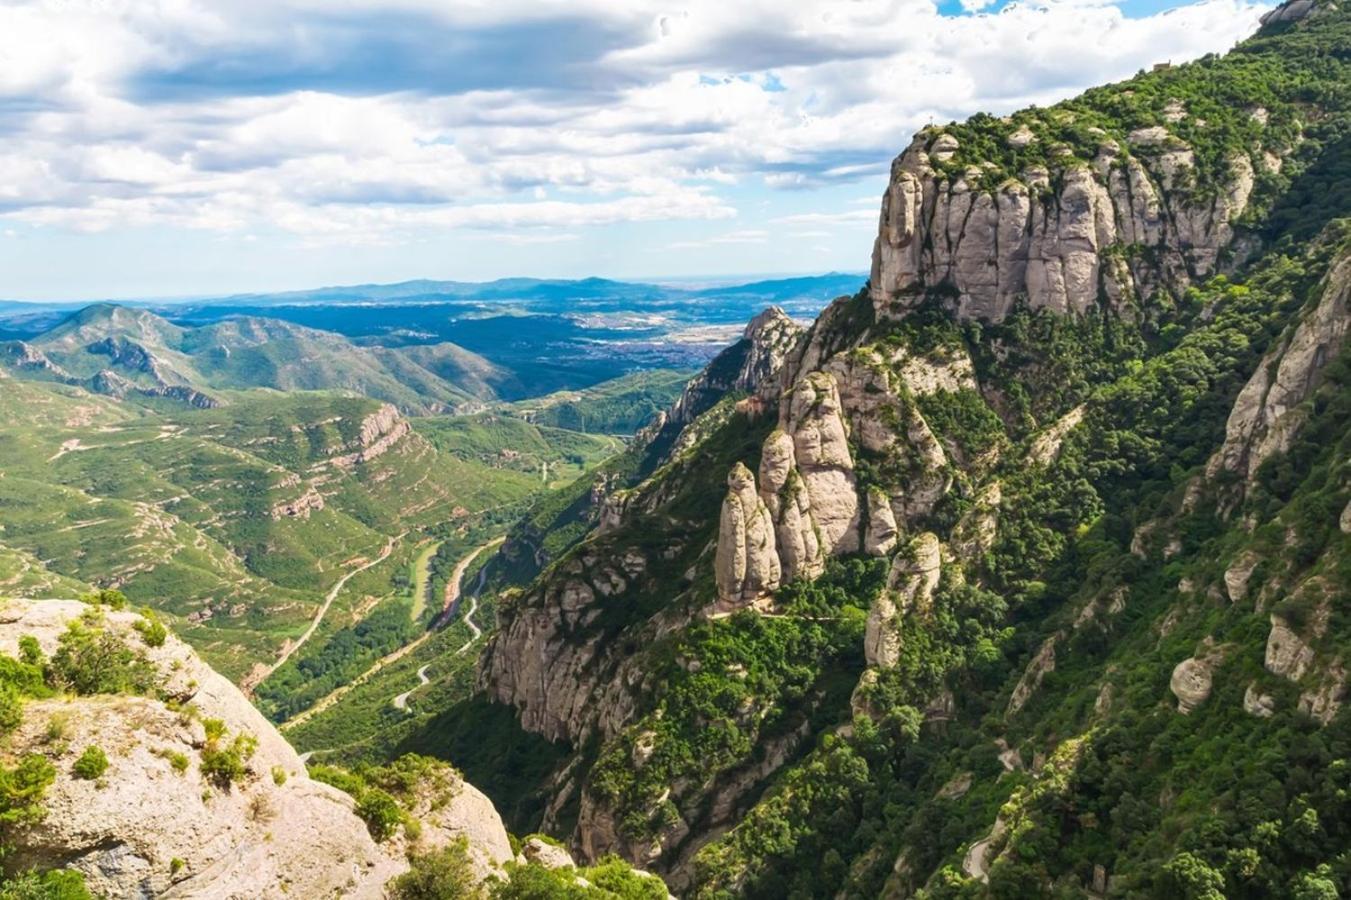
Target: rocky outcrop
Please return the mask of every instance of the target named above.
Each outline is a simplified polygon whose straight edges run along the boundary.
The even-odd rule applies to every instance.
[[[783,582],[799,577],[811,579],[820,574],[824,565],[824,555],[808,492],[797,468],[794,441],[786,432],[777,429],[767,439],[762,450],[759,478],[760,495],[774,523],[775,541]]]
[[[658,445],[664,455],[672,452],[669,448],[678,443],[689,444],[680,438],[683,431],[730,393],[742,393],[772,397],[777,393],[780,373],[787,359],[801,341],[804,330],[779,307],[771,306],[752,319],[745,328],[741,340],[724,350],[697,376],[688,383],[675,403],[638,436],[639,443]]]
[[[212,670],[172,634],[158,647],[147,646],[134,629],[141,617],[135,613],[100,610],[101,627],[144,656],[156,674],[159,696],[174,700],[172,707],[152,696],[109,695],[33,700],[24,705],[23,722],[8,741],[11,753],[37,752],[51,759],[57,777],[42,799],[46,814],[39,822],[8,832],[14,849],[8,862],[20,867],[68,867],[81,871],[93,893],[111,898],[162,896],[241,898],[320,897],[383,898],[387,881],[408,868],[403,838],[377,845],[347,794],[311,779],[295,751],[229,681]],[[502,823],[488,799],[455,776],[450,801],[429,814],[422,841],[445,841],[449,834],[465,833],[483,874],[512,857]],[[76,601],[11,601],[0,608],[0,653],[19,656],[19,638],[31,635],[49,657],[69,624],[92,609]],[[257,741],[242,777],[225,786],[201,771],[203,752],[209,746],[204,721],[219,719],[227,741],[242,735]],[[89,746],[99,746],[110,760],[107,770],[96,782],[73,776],[73,761]]]
[[[1058,156],[1054,172],[1034,165],[990,188],[984,167],[955,168],[953,160],[961,147],[955,137],[928,128],[893,162],[890,183],[883,197],[870,281],[871,295],[878,318],[903,314],[927,289],[944,286],[955,294],[952,305],[963,318],[1001,321],[1021,296],[1032,308],[1079,314],[1098,304],[1100,296],[1115,304],[1150,295],[1160,284],[1174,289],[1214,272],[1221,252],[1234,240],[1232,221],[1246,209],[1253,184],[1253,166],[1245,155],[1231,158],[1227,188],[1212,198],[1191,192],[1189,174],[1195,165],[1191,148],[1160,125],[1130,134],[1129,151],[1104,134],[1092,159]],[[1105,251],[1131,245],[1147,247],[1156,263],[1146,266]],[[1009,130],[1008,142],[1023,147],[1037,138],[1025,124]]]
[[[722,504],[718,542],[714,567],[720,607],[724,610],[736,609],[754,602],[777,589],[781,581],[781,572],[775,537],[775,522],[768,508],[757,492],[754,475],[739,462],[728,476],[728,493]]]
[[[330,466],[346,470],[371,461],[387,452],[412,430],[409,422],[400,415],[396,407],[390,404],[382,404],[377,411],[363,418],[356,437],[349,445],[350,451],[330,458],[314,468],[321,469]]]
[[[605,602],[624,603],[626,593],[646,576],[648,560],[634,548],[614,553],[607,545],[591,546],[559,563],[526,594],[498,605],[498,630],[479,658],[478,688],[500,702],[516,706],[523,728],[554,741],[578,742],[597,730],[605,737],[617,733],[633,714],[634,702],[630,689],[640,681],[643,672],[629,665],[621,642],[608,641],[606,633],[591,628],[601,616]]]
[[[1056,648],[1059,638],[1058,633],[1046,639],[1030,661],[1013,691],[1005,714],[1006,718],[1017,714],[1035,693],[1047,673],[1054,671],[1056,664]]]
[[[1309,646],[1282,616],[1273,613],[1270,617],[1271,628],[1266,645],[1264,665],[1267,671],[1292,681],[1299,681],[1308,672],[1314,661],[1315,655],[1313,648]]]
[[[1265,27],[1282,23],[1291,23],[1302,20],[1317,10],[1317,5],[1314,0],[1288,0],[1275,8],[1263,14],[1260,19],[1261,25]]]
[[[281,502],[273,506],[269,512],[270,518],[274,520],[280,520],[284,518],[295,518],[308,519],[312,513],[324,509],[325,503],[323,496],[310,484],[303,493],[294,499]]]
[[[780,427],[792,440],[797,470],[808,499],[824,555],[835,555],[857,551],[859,545],[859,505],[855,485],[853,461],[848,444],[848,429],[844,420],[838,387],[833,376],[823,372],[812,372],[784,398]]]
[[[1256,681],[1250,683],[1245,691],[1243,702],[1243,708],[1246,713],[1261,718],[1268,718],[1274,715],[1276,704],[1274,696],[1263,693],[1259,688]]]
[[[894,667],[898,662],[901,645],[898,619],[914,609],[923,610],[929,607],[942,575],[941,546],[936,535],[926,532],[916,537],[894,557],[885,588],[870,608],[865,631],[865,657],[869,665],[884,668]]]
[[[979,492],[972,507],[958,522],[954,529],[950,544],[953,554],[964,560],[974,560],[986,553],[993,547],[997,535],[999,508],[1002,502],[1002,489],[999,482],[992,482]]]
[[[1213,671],[1209,657],[1191,657],[1177,664],[1172,673],[1170,680],[1170,689],[1177,699],[1179,713],[1188,714],[1207,700],[1212,692],[1213,682]]]
[[[1234,473],[1249,483],[1262,463],[1274,454],[1288,450],[1305,417],[1299,406],[1322,384],[1324,367],[1342,350],[1349,322],[1348,299],[1351,295],[1351,254],[1334,265],[1324,284],[1317,305],[1299,323],[1291,334],[1266,355],[1235,401],[1227,423],[1224,443],[1207,464],[1207,476],[1213,478],[1223,471]]]

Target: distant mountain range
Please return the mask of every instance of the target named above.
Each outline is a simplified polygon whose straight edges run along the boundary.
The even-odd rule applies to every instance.
[[[779,305],[795,318],[811,318],[834,297],[855,293],[867,280],[860,274],[834,273],[711,287],[634,283],[595,278],[573,281],[515,278],[483,283],[419,280],[390,285],[362,285],[170,303],[31,304],[0,300],[0,363],[34,376],[87,386],[101,393],[124,396],[130,391],[211,405],[219,392],[262,387],[283,390],[342,389],[394,403],[408,413],[423,414],[464,408],[485,400],[515,400],[595,385],[640,370],[698,368],[738,336],[742,324],[768,305]]]

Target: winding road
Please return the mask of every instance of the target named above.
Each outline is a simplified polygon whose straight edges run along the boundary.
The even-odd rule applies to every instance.
[[[346,573],[333,585],[309,626],[297,641],[285,647],[280,657],[269,666],[250,672],[240,685],[246,696],[251,695],[253,689],[288,661],[313,635],[323,620],[336,598],[351,578],[379,564],[388,558],[397,544],[408,532],[404,532],[389,539],[381,552],[377,557]]]
[[[426,633],[376,662],[353,681],[336,689],[309,708],[281,725],[280,730],[285,731],[302,724],[330,707],[354,688],[362,684],[384,668],[398,661],[418,648],[438,630],[448,624],[461,598],[461,581],[470,564],[482,553],[502,543],[505,537],[500,537],[476,547],[458,562],[447,583],[443,597],[443,609]],[[466,651],[482,634],[482,630],[472,619],[478,608],[478,595],[484,583],[487,570],[481,570],[471,598],[471,605],[464,616],[473,636],[452,655],[458,655]],[[428,664],[418,670],[419,685],[392,698],[393,705],[400,710],[408,710],[408,698],[415,691],[431,681],[427,676]]]
[[[417,687],[405,692],[394,697],[392,701],[393,706],[398,709],[403,710],[407,710],[407,699]],[[419,680],[419,687],[423,686],[431,682],[426,673],[429,668],[429,664],[420,667],[416,673]]]

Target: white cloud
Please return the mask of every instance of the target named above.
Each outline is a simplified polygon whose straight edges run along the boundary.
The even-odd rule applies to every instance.
[[[1115,5],[1082,0],[1019,4],[997,14],[945,18],[929,0],[686,1],[675,9],[662,0],[636,2],[491,0],[236,0],[227,5],[198,0],[20,0],[0,9],[0,215],[81,231],[153,224],[245,233],[270,224],[314,241],[407,241],[426,229],[477,229],[530,242],[573,239],[541,231],[625,222],[726,219],[736,215],[731,189],[809,189],[837,183],[880,184],[890,158],[926,122],[1046,102],[1167,58],[1176,61],[1225,48],[1252,29],[1261,6],[1241,0],[1211,0],[1161,15],[1127,19]],[[875,221],[872,200],[856,211],[782,217],[774,225],[821,230]],[[764,228],[749,228],[690,244],[761,242]],[[968,9],[985,8],[985,0],[962,0]]]

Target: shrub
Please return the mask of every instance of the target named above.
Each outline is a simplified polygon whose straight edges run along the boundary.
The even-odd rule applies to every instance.
[[[154,670],[144,656],[128,647],[120,637],[102,628],[102,615],[96,613],[71,622],[59,640],[59,648],[52,658],[52,671],[58,683],[81,695],[115,693],[146,693],[154,684]]]
[[[45,811],[41,802],[46,790],[55,781],[56,769],[46,758],[38,754],[26,754],[14,768],[0,767],[0,825],[33,823],[41,819]]]
[[[97,606],[106,606],[115,610],[125,609],[128,604],[127,597],[120,590],[103,589],[98,591],[81,595],[79,599],[85,603]]]
[[[178,751],[164,749],[157,752],[160,756],[168,761],[176,774],[183,775],[188,769],[190,762],[189,757]]]
[[[95,745],[90,745],[81,755],[74,765],[73,771],[75,776],[83,780],[95,780],[101,777],[106,771],[109,764],[107,756],[101,748]]]
[[[7,734],[15,730],[22,722],[23,711],[21,694],[12,684],[0,682],[0,734]]]
[[[170,860],[170,874],[175,875],[185,867],[186,863],[182,858],[175,857]]]
[[[141,636],[147,646],[156,648],[163,646],[167,638],[168,630],[152,610],[144,610],[142,619],[134,624],[134,628]]]
[[[65,737],[69,724],[69,716],[64,712],[59,711],[52,714],[49,719],[46,727],[45,738],[48,743],[53,743],[61,740]]]
[[[274,766],[271,771],[272,778],[275,785],[280,786],[284,785],[286,782],[288,777],[284,768],[280,766]]]
[[[257,740],[250,735],[237,735],[228,746],[220,746],[219,742],[210,742],[202,749],[200,769],[204,777],[222,787],[226,787],[244,778],[247,773],[246,763],[256,748]]]
[[[406,814],[392,795],[378,788],[366,788],[358,798],[357,812],[366,822],[372,837],[379,841],[387,840],[407,818]]]
[[[395,880],[392,889],[392,900],[476,900],[483,895],[468,854],[466,837],[460,836],[447,846],[431,853],[415,855],[410,861],[410,870]]]
[[[37,639],[32,635],[22,635],[18,643],[21,661],[28,665],[39,666],[44,662],[44,655]]]
[[[75,870],[60,869],[42,872],[30,871],[0,882],[0,900],[94,900],[85,886],[83,874]]]

